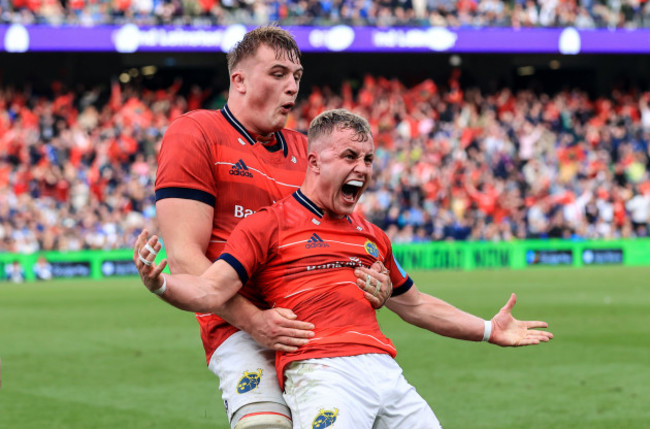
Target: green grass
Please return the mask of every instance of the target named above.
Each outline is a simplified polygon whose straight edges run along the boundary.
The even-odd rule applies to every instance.
[[[650,372],[647,367],[650,360],[650,268],[584,268],[580,269],[539,269],[516,271],[436,272],[412,272],[419,288],[488,319],[507,301],[510,291],[519,294],[514,314],[521,319],[541,319],[547,321],[556,337],[550,344],[518,349],[505,349],[482,343],[469,343],[440,337],[405,324],[387,310],[379,311],[381,325],[399,349],[398,360],[405,370],[405,375],[431,405],[445,428],[645,428],[650,426]],[[16,285],[0,282],[0,354],[3,385],[0,389],[0,428],[19,429],[40,428],[227,428],[215,378],[207,371],[194,316],[172,308],[148,294],[135,278],[97,282],[76,280]]]

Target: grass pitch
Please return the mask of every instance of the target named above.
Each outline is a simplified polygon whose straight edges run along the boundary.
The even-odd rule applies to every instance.
[[[399,349],[398,358],[407,378],[431,405],[445,428],[650,428],[650,372],[647,367],[650,360],[650,268],[599,267],[579,269],[552,268],[517,271],[411,272],[419,288],[482,317],[489,318],[506,302],[510,292],[518,293],[515,318],[547,320],[556,337],[550,344],[518,349],[505,349],[482,343],[471,343],[443,338],[404,323],[386,309],[378,312],[382,327]],[[136,278],[99,281],[78,280],[16,285],[0,282],[0,350],[2,385],[0,389],[0,428],[15,429],[215,428],[228,428],[214,377],[207,371],[194,315],[173,309],[146,292]]]

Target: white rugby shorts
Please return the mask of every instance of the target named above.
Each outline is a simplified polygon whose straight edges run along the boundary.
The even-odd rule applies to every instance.
[[[240,331],[234,334],[218,347],[212,356],[208,365],[209,369],[219,378],[219,385],[229,421],[231,421],[234,413],[242,406],[258,402],[271,402],[286,405],[278,381],[275,365],[275,352],[260,345],[246,332]]]
[[[405,379],[401,368],[393,358],[386,354],[365,354],[356,356],[305,360],[291,363],[285,371],[285,399],[292,411],[294,429],[330,428],[379,429],[397,428],[420,429],[432,429],[441,428],[439,421],[427,403]]]

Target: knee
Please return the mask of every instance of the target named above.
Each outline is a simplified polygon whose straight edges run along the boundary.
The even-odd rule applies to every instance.
[[[234,424],[233,429],[293,429],[290,410],[286,405],[269,402],[248,404],[242,407],[234,413],[231,424]]]

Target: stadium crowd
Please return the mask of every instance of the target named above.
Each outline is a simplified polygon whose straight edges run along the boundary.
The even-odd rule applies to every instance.
[[[319,25],[418,26],[483,27],[488,26],[527,27],[628,28],[650,27],[650,2],[641,0],[399,0],[215,0],[0,0],[0,23],[8,23],[91,26],[95,25],[135,23],[141,25],[193,25],[197,26],[244,24],[256,26],[274,22],[284,25]]]
[[[370,119],[377,148],[374,181],[358,207],[396,242],[422,242],[434,240],[510,240],[526,238],[577,238],[647,237],[650,212],[649,148],[650,144],[650,93],[614,91],[594,99],[578,88],[548,95],[502,88],[492,93],[461,86],[458,72],[442,85],[429,79],[409,88],[399,81],[368,75],[356,89],[347,81],[336,92],[327,87],[312,89],[296,106],[287,126],[305,131],[311,119],[327,108],[345,107]],[[0,88],[0,251],[29,253],[41,250],[64,250],[130,248],[141,228],[156,231],[153,191],[158,146],[167,125],[183,112],[204,106],[212,108],[224,104],[223,93],[213,94],[195,87],[185,90],[180,80],[168,88],[152,91],[114,82],[103,92],[99,87],[71,90],[56,82],[48,95],[8,86]]]

